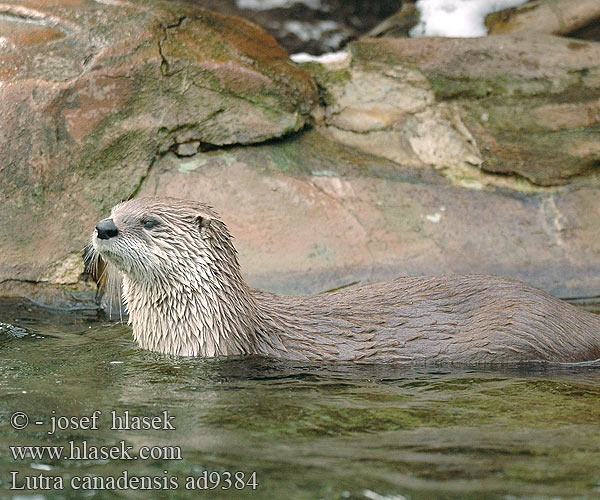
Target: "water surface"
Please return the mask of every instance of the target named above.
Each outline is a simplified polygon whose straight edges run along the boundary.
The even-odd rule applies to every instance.
[[[256,358],[208,360],[170,358],[136,349],[127,326],[93,319],[48,317],[23,308],[0,311],[0,390],[0,497],[36,500],[70,498],[127,499],[147,498],[284,499],[513,499],[600,498],[600,369],[587,367],[554,367],[546,365],[494,368],[379,366],[291,363]],[[111,447],[122,441],[136,451],[146,445],[181,451],[181,459],[72,459],[66,458],[14,459],[9,446],[80,446],[84,440],[90,445]],[[118,477],[126,470],[130,477],[176,478],[179,486],[176,490],[72,490],[69,480],[85,476]],[[255,471],[258,488],[186,491],[186,477],[218,472],[218,477],[241,472],[248,481]],[[111,409],[120,414],[158,416],[167,411],[175,430],[111,430]],[[51,416],[89,416],[99,409],[98,430],[66,429],[49,436]],[[19,473],[15,485],[22,485],[24,476],[61,476],[64,480],[64,490],[11,490],[11,471]],[[25,412],[30,425],[18,431],[11,426],[10,419],[15,412]]]

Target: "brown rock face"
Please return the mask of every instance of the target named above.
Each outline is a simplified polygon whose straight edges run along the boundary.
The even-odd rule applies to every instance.
[[[488,273],[518,278],[561,296],[594,296],[600,288],[599,103],[600,95],[600,44],[548,36],[496,36],[479,39],[371,39],[353,43],[347,57],[326,68],[314,63],[306,64],[320,84],[319,107],[313,77],[293,64],[272,38],[248,22],[177,3],[64,0],[44,2],[0,5],[0,96],[3,113],[0,128],[0,296],[41,295],[85,289],[79,278],[83,265],[80,252],[96,222],[122,199],[144,195],[187,197],[212,204],[222,215],[236,239],[244,273],[251,285],[281,292],[317,292],[357,281],[387,280],[400,275],[455,273]],[[310,116],[316,126],[294,135]],[[288,134],[283,141],[265,141]]]
[[[155,2],[95,2],[91,0],[52,2],[39,0],[0,5],[2,42],[0,46],[0,100],[3,112],[0,137],[0,256],[0,295],[27,282],[76,283],[82,268],[80,250],[97,218],[116,202],[134,194],[158,155],[187,143],[185,149],[255,143],[301,129],[316,99],[316,88],[311,77],[291,63],[282,48],[260,28],[239,18],[227,17],[195,7]]]
[[[244,275],[253,286],[283,293],[314,293],[358,281],[362,283],[389,280],[399,276],[450,273],[480,273],[519,278],[560,296],[571,297],[596,295],[600,287],[600,231],[598,184],[569,186],[527,194],[504,188],[467,189],[452,183],[438,171],[421,167],[409,167],[344,146],[324,136],[316,129],[287,140],[249,148],[239,147],[199,154],[183,160],[170,153],[159,159],[138,193],[142,196],[173,196],[204,201],[215,207],[224,219],[235,239]]]

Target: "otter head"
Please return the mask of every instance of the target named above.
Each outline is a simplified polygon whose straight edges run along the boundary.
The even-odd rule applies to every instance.
[[[107,263],[113,266],[131,281],[151,285],[165,283],[178,287],[194,283],[196,274],[211,274],[216,269],[239,268],[229,233],[214,211],[207,205],[191,201],[168,198],[141,198],[120,203],[113,208],[109,217],[98,222],[92,241],[93,248]]]
[[[123,276],[122,289],[135,339],[143,348],[166,353],[184,355],[200,355],[237,354],[251,352],[254,304],[241,277],[235,250],[227,228],[209,206],[191,201],[168,198],[142,198],[121,203],[113,208],[109,217],[98,222],[92,241],[93,252],[107,262],[108,282],[116,271]]]

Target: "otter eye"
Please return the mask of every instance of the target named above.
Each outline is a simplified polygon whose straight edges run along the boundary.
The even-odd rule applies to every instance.
[[[150,218],[146,218],[141,221],[144,228],[147,229],[152,229],[159,225],[159,223],[156,219]]]

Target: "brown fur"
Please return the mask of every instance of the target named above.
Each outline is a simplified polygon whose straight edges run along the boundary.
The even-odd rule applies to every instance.
[[[124,276],[124,295],[135,337],[142,347],[171,354],[204,356],[258,354],[290,359],[371,362],[389,362],[393,361],[483,363],[541,360],[575,362],[600,358],[600,317],[574,307],[519,281],[483,275],[410,277],[323,294],[303,297],[281,296],[249,288],[242,279],[236,254],[227,229],[210,207],[199,203],[175,199],[146,198],[122,203],[113,209],[111,216],[120,234],[109,240],[92,239],[95,251]],[[157,227],[147,230],[142,225],[148,217],[161,221]]]

